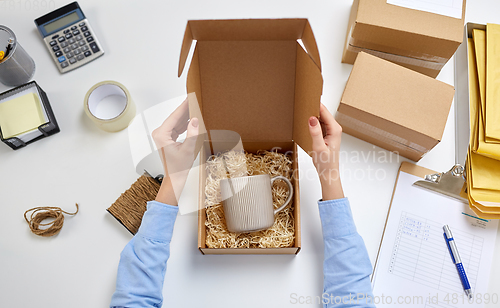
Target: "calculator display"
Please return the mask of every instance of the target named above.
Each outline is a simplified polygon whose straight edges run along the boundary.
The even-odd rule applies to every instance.
[[[80,18],[76,12],[67,15],[53,22],[44,25],[44,28],[47,33],[50,33],[56,30],[65,26],[73,23],[79,20]]]

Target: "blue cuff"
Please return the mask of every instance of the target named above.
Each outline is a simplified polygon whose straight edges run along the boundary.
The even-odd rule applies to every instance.
[[[165,242],[170,242],[172,235],[175,221],[179,208],[176,206],[169,205],[155,201],[151,201],[147,203],[147,211],[145,212],[137,235],[156,241]]]
[[[342,238],[357,233],[357,232],[352,215],[349,202],[347,198],[343,198],[341,199],[323,201],[318,201],[320,216],[322,224],[324,238]]]

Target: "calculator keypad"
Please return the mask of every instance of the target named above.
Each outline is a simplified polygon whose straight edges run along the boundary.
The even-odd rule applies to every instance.
[[[81,61],[92,56],[93,55],[100,52],[102,53],[99,47],[96,43],[89,28],[84,21],[76,25],[69,27],[61,32],[61,36],[57,35],[52,36],[50,41],[48,42],[54,57],[59,64],[61,69],[66,69],[74,65],[75,67],[80,65],[75,65]]]

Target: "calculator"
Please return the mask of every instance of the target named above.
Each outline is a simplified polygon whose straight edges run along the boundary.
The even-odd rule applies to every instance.
[[[44,41],[46,46],[60,73],[65,73],[88,63],[103,55],[104,52],[93,30],[77,2],[73,2],[67,5],[36,19],[35,23]]]

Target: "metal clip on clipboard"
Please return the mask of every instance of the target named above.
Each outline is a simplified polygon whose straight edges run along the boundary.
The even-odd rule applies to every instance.
[[[455,61],[454,65],[455,73],[454,84],[456,89],[455,94],[455,104],[454,108],[455,112],[455,164],[448,172],[426,175],[424,180],[420,180],[414,183],[414,185],[439,193],[443,194],[464,202],[469,201],[459,195],[466,180],[466,173],[463,164],[466,160],[470,139],[470,112],[469,99],[470,95],[469,82],[468,48],[468,38],[472,38],[472,29],[480,29],[485,30],[487,26],[473,23],[467,23],[464,28],[463,42],[458,48],[454,57]]]
[[[465,183],[465,170],[463,166],[459,164],[455,164],[449,171],[441,173],[431,174],[425,176],[424,180],[416,181],[413,185],[421,187],[453,198],[463,202],[464,201],[469,201],[459,195]]]

